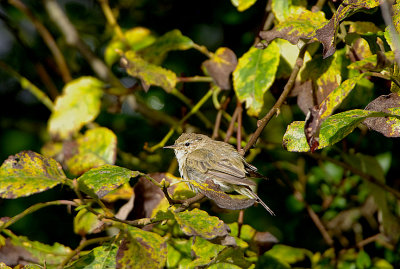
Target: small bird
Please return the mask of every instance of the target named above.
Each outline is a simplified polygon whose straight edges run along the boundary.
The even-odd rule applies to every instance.
[[[179,171],[183,179],[186,180],[190,188],[197,193],[202,191],[199,188],[190,183],[191,179],[201,185],[210,181],[219,187],[220,190],[227,193],[235,191],[258,202],[273,216],[274,213],[257,195],[254,190],[257,184],[248,178],[264,177],[257,172],[257,168],[252,165],[248,164],[245,160],[232,145],[221,141],[214,140],[205,135],[192,133],[184,133],[176,140],[174,145],[163,147],[173,149],[179,164]]]

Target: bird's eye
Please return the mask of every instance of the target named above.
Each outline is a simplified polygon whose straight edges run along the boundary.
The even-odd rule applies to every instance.
[[[183,145],[188,146],[191,144],[188,142],[187,142]]]

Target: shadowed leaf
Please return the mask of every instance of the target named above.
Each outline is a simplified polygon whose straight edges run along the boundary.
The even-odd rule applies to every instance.
[[[116,264],[116,256],[118,248],[116,245],[112,244],[113,245],[106,245],[100,246],[95,248],[87,254],[82,256],[77,260],[73,262],[70,266],[64,268],[68,269],[85,269],[89,268],[104,269],[108,269],[115,268]]]
[[[116,135],[110,130],[104,127],[98,127],[87,131],[72,143],[68,142],[64,144],[64,148],[65,162],[68,167],[70,172],[75,175],[79,175],[87,171],[92,168],[107,164],[114,164],[116,159],[117,141]]]
[[[70,138],[75,134],[86,124],[94,120],[100,112],[101,98],[103,94],[104,83],[93,77],[82,77],[67,83],[63,90],[63,94],[56,99],[54,109],[50,117],[48,124],[48,131],[53,138],[62,140]]]
[[[146,92],[152,85],[162,87],[166,92],[170,92],[174,89],[177,82],[177,78],[175,73],[171,71],[150,63],[145,60],[136,53],[132,51],[127,51],[121,60],[121,64],[126,70],[128,74],[141,80],[143,88]]]
[[[373,71],[377,71],[379,72],[383,70],[383,69],[392,65],[394,60],[394,55],[393,51],[387,51],[389,52],[375,54],[358,61],[352,63],[346,68],[351,69],[364,70]]]
[[[230,82],[230,74],[235,70],[237,63],[237,58],[234,52],[228,48],[220,48],[214,53],[212,58],[202,63],[207,70],[207,71],[213,79],[217,86],[218,86],[222,89],[231,89]]]
[[[163,268],[166,262],[167,256],[167,245],[165,239],[159,235],[151,232],[144,231],[134,227],[127,227],[127,234],[125,238],[122,242],[118,250],[116,260],[117,264],[117,268],[129,268],[133,269],[136,268],[140,269],[145,268]]]
[[[24,151],[10,157],[6,160],[5,160],[0,168],[0,197],[2,198],[11,199],[26,196],[52,188],[66,180],[66,177],[59,163],[53,159],[45,157],[37,153],[30,151]]]
[[[74,218],[74,232],[79,235],[83,237],[88,234],[96,233],[101,231],[99,228],[103,223],[96,215],[84,208],[82,208]],[[103,213],[105,212],[101,209],[94,209],[99,213]]]
[[[137,177],[140,173],[136,171],[132,171],[128,169],[112,165],[104,165],[99,167],[91,169],[78,178],[79,189],[92,197],[97,198],[101,198],[110,192],[114,190],[134,177]]]
[[[279,62],[279,47],[275,42],[271,42],[266,49],[262,49],[252,48],[239,59],[237,67],[233,73],[234,89],[239,100],[246,103],[247,113],[251,116],[258,116],[264,104],[264,94],[270,87],[273,83]]]
[[[363,123],[369,128],[381,133],[387,137],[400,137],[400,119],[395,117],[381,117],[377,118],[370,118],[366,119]],[[400,96],[396,93],[392,93],[388,95],[382,95],[377,98],[367,105],[365,109],[372,111],[380,111],[385,112],[391,114],[394,112],[393,109],[398,109],[400,106]]]
[[[186,50],[192,48],[194,44],[191,39],[183,35],[179,30],[176,29],[171,31],[156,39],[156,41],[149,46],[141,50],[140,53],[144,59],[151,63],[160,64],[163,60],[168,52],[174,50]]]
[[[206,239],[211,239],[228,235],[228,231],[223,221],[222,221],[216,217],[209,216],[207,212],[195,208],[191,211],[186,211],[177,213],[173,212],[176,220],[184,233],[189,236],[200,236]]]

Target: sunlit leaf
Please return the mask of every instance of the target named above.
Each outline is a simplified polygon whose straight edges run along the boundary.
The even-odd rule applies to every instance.
[[[322,25],[326,24],[325,16],[323,12],[312,12],[302,7],[292,7],[290,10],[290,15],[283,21],[279,23],[271,30],[265,31],[261,31],[260,35],[265,41],[269,42],[277,38],[279,38],[287,40],[293,44],[297,44],[300,39],[310,40],[312,41],[317,39],[314,38],[315,34],[315,30]]]
[[[168,52],[174,50],[186,50],[192,48],[194,44],[192,40],[182,34],[179,30],[176,29],[171,31],[156,39],[154,43],[140,51],[140,53],[144,59],[151,63],[160,64],[163,60]]]
[[[91,169],[78,178],[78,181],[80,190],[91,196],[95,198],[101,198],[110,192],[114,190],[134,177],[137,177],[140,173],[136,171],[132,171],[128,169],[112,165],[104,165],[99,167]]]
[[[189,267],[203,266],[208,265],[211,261],[219,252],[225,248],[225,246],[217,245],[219,244],[214,244],[205,239],[201,237],[195,237],[194,243],[193,243],[192,247],[192,251],[196,258],[198,259],[193,260],[189,265]]]
[[[119,247],[117,254],[117,268],[136,268],[140,269],[145,268],[163,268],[167,259],[167,245],[165,239],[156,233],[146,231],[130,226],[127,229],[127,235]]]
[[[147,91],[151,85],[162,87],[166,92],[170,92],[174,89],[177,82],[177,78],[175,73],[171,71],[150,63],[145,60],[136,53],[132,51],[128,51],[123,58],[123,66],[126,70],[128,74],[141,80],[143,88]]]
[[[351,110],[333,115],[329,117],[322,123],[319,138],[319,149],[335,144],[352,132],[356,126],[368,117],[384,117],[388,115],[387,113],[362,110],[357,109],[355,110]],[[307,143],[304,133],[304,121],[295,121],[290,124],[287,129],[283,138],[283,145],[288,151],[301,152],[305,152],[310,150],[309,146]]]
[[[45,157],[37,153],[30,151],[23,151],[15,155],[10,156],[7,160],[4,161],[0,168],[0,197],[2,198],[11,199],[30,195],[36,193],[41,192],[54,187],[59,184],[65,181],[66,177],[59,163],[53,159]]]
[[[279,62],[279,47],[275,42],[271,42],[266,49],[262,49],[252,48],[239,59],[237,67],[233,73],[234,87],[237,96],[240,101],[246,103],[247,113],[251,116],[258,116],[264,104],[264,94],[270,87],[273,83]]]
[[[108,269],[115,268],[116,264],[116,256],[118,248],[116,245],[112,244],[113,245],[103,245],[95,248],[87,254],[82,256],[77,260],[73,262],[70,266],[64,268],[68,269],[87,269],[91,268],[102,269]]]
[[[63,90],[63,94],[56,99],[54,110],[51,115],[48,124],[48,130],[51,136],[57,139],[66,139],[70,138],[75,134],[86,124],[94,120],[100,112],[101,98],[102,97],[104,84],[99,80],[93,77],[82,77],[67,83]]]
[[[257,0],[231,0],[232,4],[237,8],[237,10],[241,12],[244,11],[252,6]]]
[[[88,234],[94,233],[102,224],[103,223],[96,215],[84,208],[82,208],[74,218],[74,232],[79,235],[84,236]],[[101,209],[95,209],[97,213],[101,213],[104,211]]]
[[[396,117],[380,117],[378,118],[370,118],[366,119],[363,123],[371,129],[381,133],[387,137],[400,137],[400,119]],[[380,111],[399,116],[400,96],[396,93],[392,93],[388,95],[382,95],[377,98],[368,104],[365,109],[372,111]]]
[[[203,62],[203,65],[216,84],[218,86],[222,89],[231,89],[230,80],[230,74],[235,70],[237,63],[237,58],[234,52],[228,48],[221,47],[214,53],[212,58]]]
[[[336,38],[336,34],[341,21],[355,13],[360,11],[364,11],[379,6],[379,1],[377,0],[363,1],[365,0],[344,0],[341,4],[329,22],[329,23],[317,30],[315,37],[322,43],[324,48],[323,53],[324,58],[331,56],[336,50],[335,44]]]
[[[65,157],[67,166],[72,174],[79,175],[87,171],[92,168],[107,164],[114,164],[116,159],[117,141],[116,135],[110,130],[104,127],[97,127],[99,128],[90,129],[85,132],[85,134],[80,136],[73,143],[64,143],[64,152],[68,152]]]
[[[207,212],[195,208],[191,211],[186,211],[177,213],[173,212],[176,220],[184,233],[189,236],[200,236],[206,239],[212,239],[217,237],[229,235],[224,222],[217,218],[218,217],[209,216]]]
[[[119,39],[120,38],[116,35],[110,43],[106,47],[104,55],[105,61],[107,65],[111,65],[115,62],[120,58],[120,53],[119,55],[118,50],[123,51],[131,50],[136,51],[144,48],[152,44],[156,39],[149,29],[142,27],[135,27],[124,32],[125,42]]]

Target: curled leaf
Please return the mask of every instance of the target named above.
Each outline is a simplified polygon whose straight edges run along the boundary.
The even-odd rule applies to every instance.
[[[222,89],[231,89],[230,82],[230,74],[235,70],[237,63],[237,58],[234,52],[228,48],[220,48],[214,53],[212,58],[202,63],[216,84],[218,86]]]

